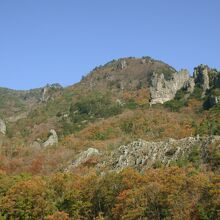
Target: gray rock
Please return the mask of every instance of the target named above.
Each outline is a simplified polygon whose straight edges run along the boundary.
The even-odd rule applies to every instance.
[[[53,100],[54,96],[53,98],[54,92],[61,90],[62,90],[63,87],[59,84],[55,83],[57,84],[46,85],[42,90],[42,95],[41,100],[42,102],[46,102],[50,100]]]
[[[165,79],[164,74],[153,73],[151,80],[150,94],[151,98],[150,100],[150,104],[154,104],[159,103],[163,104],[163,103],[173,99],[175,96],[176,92],[182,88],[188,86],[189,90],[190,91],[194,89],[194,86],[192,81],[189,76],[189,74],[187,70],[183,70],[181,71],[173,74],[171,78],[169,79]]]
[[[127,67],[127,63],[126,60],[121,60],[120,65],[120,67],[122,70],[126,68]]]
[[[6,128],[7,130],[5,122],[1,119],[0,120],[0,133],[4,134],[5,136],[6,132]]]
[[[56,131],[52,129],[51,131],[50,129],[50,135],[47,141],[43,143],[43,147],[45,147],[57,144],[58,142],[58,137]]]
[[[200,65],[194,69],[193,78],[194,76],[195,83],[200,85],[202,87],[203,91],[202,97],[203,96],[204,96],[207,90],[210,88],[209,83],[208,67],[204,65]]]
[[[91,158],[95,156],[99,156],[101,155],[98,149],[93,148],[89,148],[89,149],[83,152],[78,155],[76,160],[74,161],[73,162],[71,166],[70,165],[69,169],[78,167],[79,166],[83,164],[89,160]]]
[[[186,91],[188,93],[192,93],[194,90],[195,86],[195,82],[193,78],[189,78],[189,80],[184,83],[183,87]]]
[[[120,106],[124,106],[126,104],[119,99],[116,99],[116,104],[118,104]]]
[[[103,167],[109,169],[107,170],[119,171],[125,168],[130,167],[141,171],[154,166],[155,164],[160,163],[167,166],[173,161],[175,161],[185,156],[190,154],[195,147],[199,147],[201,153],[201,157],[205,155],[207,149],[207,145],[215,142],[219,142],[220,136],[214,136],[210,137],[189,137],[178,140],[173,139],[169,139],[165,141],[153,142],[149,142],[142,140],[138,140],[131,143],[127,145],[123,145],[113,152],[112,155],[107,157],[104,163],[96,165],[99,167]]]

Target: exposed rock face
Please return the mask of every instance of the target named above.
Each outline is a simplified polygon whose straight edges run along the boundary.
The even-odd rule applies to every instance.
[[[188,93],[192,93],[194,90],[195,86],[195,82],[193,78],[189,78],[189,80],[185,82],[185,85],[184,83],[183,87],[186,91]]]
[[[122,70],[126,68],[127,67],[127,63],[126,60],[121,60],[120,65],[120,67]]]
[[[50,134],[51,134],[46,142],[43,143],[44,148],[45,147],[53,145],[58,143],[58,137],[56,131],[52,129],[51,131],[50,129]]]
[[[150,103],[153,104],[159,103],[163,104],[163,103],[173,99],[174,98],[177,91],[184,87],[185,87],[190,90],[188,91],[193,91],[194,87],[194,84],[192,79],[190,79],[189,74],[187,70],[182,70],[182,71],[172,74],[172,77],[169,79],[165,79],[165,77],[163,73],[159,74],[157,73],[153,73],[151,81],[151,85],[150,90],[151,98]]]
[[[204,65],[201,65],[199,66],[194,69],[194,73],[193,76],[196,84],[198,84],[202,87],[203,91],[203,96],[205,95],[206,91],[210,88],[209,83],[208,67]]]
[[[100,154],[99,150],[98,150],[94,148],[89,148],[89,149],[79,154],[76,160],[74,161],[73,162],[70,166],[69,169],[78,167],[79,166],[87,162],[87,161],[93,157],[98,156],[100,156]]]
[[[213,143],[218,141],[220,141],[220,136],[215,136],[213,137],[200,138],[198,137],[189,137],[182,139],[178,140],[170,139],[166,141],[154,142],[149,142],[142,140],[135,141],[125,146],[122,146],[111,155],[103,164],[111,170],[119,171],[125,168],[130,167],[139,170],[143,170],[154,166],[158,162],[164,165],[169,165],[173,161],[175,161],[185,155],[189,155],[192,151],[194,147],[199,147],[201,153],[201,157],[205,157],[205,153],[207,149],[207,144]]]
[[[42,95],[41,100],[42,102],[46,102],[52,99],[53,99],[54,92],[61,90],[62,90],[62,86],[59,84],[55,84],[49,85],[49,84],[45,86],[42,90]]]
[[[5,122],[1,119],[0,120],[0,133],[1,133],[5,135],[6,133],[6,126]]]

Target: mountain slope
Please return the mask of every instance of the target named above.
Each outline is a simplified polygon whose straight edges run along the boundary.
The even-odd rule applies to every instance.
[[[16,91],[5,89],[0,89],[0,95],[3,101],[0,110],[2,119],[6,122],[7,132],[5,136],[1,135],[0,145],[4,152],[3,156],[2,167],[6,167],[22,157],[18,170],[31,170],[31,165],[36,158],[41,157],[44,165],[44,169],[39,169],[43,172],[50,172],[68,164],[75,154],[92,147],[105,151],[110,151],[124,144],[140,138],[147,141],[157,141],[172,138],[178,139],[198,135],[219,135],[220,114],[218,98],[219,82],[220,75],[218,71],[202,64],[195,68],[194,77],[190,77],[186,70],[178,72],[167,64],[148,57],[141,58],[124,58],[110,62],[93,70],[78,83],[69,87],[63,88],[57,84],[49,85],[43,88],[27,91]],[[52,146],[45,149],[43,144],[49,138],[51,128],[58,133],[59,142],[56,146]],[[56,159],[62,151],[63,156],[60,160],[60,164],[54,165],[49,157],[52,153]],[[157,104],[157,100],[167,100],[163,105]],[[45,155],[45,151],[50,151],[49,155]],[[151,106],[153,97],[155,104]]]

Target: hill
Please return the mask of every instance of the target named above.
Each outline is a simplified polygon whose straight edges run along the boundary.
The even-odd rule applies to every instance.
[[[147,57],[137,58],[130,57],[115,60],[94,69],[78,83],[64,88],[58,84],[46,85],[45,87],[26,91],[17,91],[0,87],[0,214],[6,219],[69,219],[218,219],[219,215],[218,211],[219,199],[218,186],[219,182],[220,140],[220,71],[205,65],[196,66],[192,77],[186,69],[178,71],[164,62]],[[19,193],[29,194],[27,201]],[[41,216],[39,210],[43,210],[44,216]],[[39,196],[39,202],[34,199]],[[18,209],[14,204],[20,204]],[[30,205],[34,200],[35,205]]]
[[[97,67],[93,70],[78,83],[63,89],[59,84],[48,85],[43,88],[35,89],[28,91],[17,91],[6,89],[0,89],[1,102],[0,111],[7,128],[6,135],[1,138],[1,146],[7,150],[12,143],[14,150],[23,146],[29,151],[33,150],[32,146],[40,146],[40,152],[46,150],[41,145],[46,141],[50,134],[50,129],[55,130],[59,137],[59,142],[57,150],[62,146],[76,153],[90,147],[94,147],[105,150],[134,140],[138,138],[154,141],[170,138],[176,139],[198,135],[219,135],[219,72],[204,65],[196,66],[193,78],[185,69],[178,72],[167,64],[148,57],[141,58],[124,58],[112,61],[102,66]]]

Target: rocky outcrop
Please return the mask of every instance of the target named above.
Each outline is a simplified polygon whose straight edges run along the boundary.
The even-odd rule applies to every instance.
[[[200,86],[203,90],[203,94],[202,95],[204,96],[206,92],[210,87],[209,83],[208,66],[204,65],[200,65],[194,69],[194,71],[193,76],[196,84]]]
[[[205,157],[207,149],[207,145],[211,143],[220,142],[220,136],[214,136],[212,137],[205,137],[201,138],[197,137],[189,137],[178,140],[170,139],[166,141],[154,142],[149,142],[142,140],[138,140],[131,143],[127,145],[123,145],[109,156],[103,163],[100,167],[105,166],[103,167],[108,167],[109,170],[119,171],[125,168],[130,167],[141,171],[142,170],[153,167],[158,163],[165,165],[169,165],[173,161],[175,161],[191,153],[195,147],[198,148],[201,155],[201,158]]]
[[[127,67],[127,63],[126,60],[121,60],[120,65],[120,67],[122,70],[126,68]]]
[[[72,162],[72,164],[70,165],[68,170],[70,170],[79,166],[85,163],[89,160],[94,157],[99,156],[101,155],[98,149],[93,148],[89,148],[89,149],[83,152],[78,155],[76,160]]]
[[[1,119],[0,120],[0,134],[1,132],[4,136],[6,133],[6,126],[5,122]]]
[[[175,73],[173,73],[167,80],[163,73],[158,73],[154,72],[151,79],[150,95],[151,95],[150,103],[153,104],[159,103],[163,104],[163,103],[173,99],[174,98],[177,91],[184,87],[185,87],[185,89],[191,92],[194,88],[194,84],[193,80],[189,77],[189,74],[187,70],[182,70],[182,71]]]
[[[187,98],[194,90],[195,87],[202,89],[201,98],[203,98],[206,96],[211,94],[214,89],[220,88],[220,73],[215,69],[210,68],[206,65],[200,65],[194,68],[193,78],[191,78],[186,70],[181,71],[177,73],[173,73],[172,75],[167,78],[166,74],[154,72],[151,78],[150,96],[151,94],[150,104],[154,104],[159,103],[163,104],[165,102],[174,99],[175,95],[178,90],[183,89],[186,93],[185,98]],[[210,97],[211,102],[215,103],[215,104],[219,102],[219,97],[217,96]]]
[[[50,129],[50,135],[48,139],[48,140],[43,143],[43,147],[45,147],[57,144],[58,142],[58,137],[56,131],[52,129],[51,131]]]
[[[59,84],[55,84],[49,85],[49,84],[45,86],[42,90],[42,95],[41,100],[42,102],[46,102],[50,100],[53,100],[54,96],[54,93],[58,91],[62,90],[63,87]]]
[[[195,86],[195,82],[193,78],[190,78],[184,83],[183,88],[187,93],[191,94],[194,90]]]

